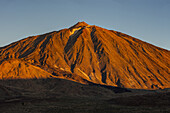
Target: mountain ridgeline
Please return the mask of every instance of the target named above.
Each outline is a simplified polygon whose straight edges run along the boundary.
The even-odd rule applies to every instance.
[[[41,35],[33,36],[29,37],[0,48],[0,79],[29,79],[38,78],[60,78],[69,80],[77,82],[84,84],[93,83],[102,85],[106,85],[125,88],[140,89],[155,89],[170,88],[170,51],[160,48],[125,34],[117,31],[109,30],[93,25],[89,25],[84,22],[79,22],[70,28],[52,32]]]

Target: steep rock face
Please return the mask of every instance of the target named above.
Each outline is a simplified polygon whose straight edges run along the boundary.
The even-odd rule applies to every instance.
[[[150,89],[165,88],[170,87],[170,51],[162,49],[137,39],[130,36],[116,31],[110,30],[105,29],[100,27],[88,24],[84,22],[80,22],[70,28],[41,35],[26,38],[17,42],[11,44],[0,49],[0,67],[5,62],[12,59],[19,59],[30,64],[39,68],[48,73],[53,77],[63,78],[75,81],[82,83],[86,83],[88,81],[99,84],[130,88],[143,89]],[[13,74],[13,78],[14,77],[18,75]],[[6,73],[6,78],[9,78]],[[1,70],[4,68],[0,68]],[[65,77],[63,73],[65,73]]]

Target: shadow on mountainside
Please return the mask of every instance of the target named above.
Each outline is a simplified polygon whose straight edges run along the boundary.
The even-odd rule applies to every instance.
[[[0,80],[0,112],[15,112],[19,113],[26,112],[34,112],[53,113],[57,112],[64,113],[71,112],[76,113],[74,112],[85,113],[90,113],[99,112],[97,113],[114,112],[118,113],[129,112],[135,113],[150,112],[161,113],[170,111],[168,107],[170,104],[170,93],[169,89],[161,90],[160,91],[136,90],[101,85],[89,83],[89,85],[86,85],[71,81],[62,79],[20,79],[14,80]]]
[[[82,97],[98,97],[109,98],[113,96],[117,93],[129,92],[131,91],[124,88],[121,88],[109,86],[99,85],[100,84],[89,83],[89,85],[82,84],[64,79],[54,78],[49,78],[47,79],[14,79],[4,80],[0,80],[0,93],[1,99],[5,99],[13,97],[35,97],[44,98],[59,97],[63,96]]]

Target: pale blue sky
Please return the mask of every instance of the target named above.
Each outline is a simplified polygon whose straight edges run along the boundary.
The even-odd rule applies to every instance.
[[[15,41],[25,38],[29,36],[36,35],[58,30],[69,27],[75,24],[79,21],[84,21],[89,24],[93,25],[97,25],[101,27],[118,31],[128,34],[142,40],[163,48],[170,50],[170,34],[169,36],[170,28],[170,0],[0,0],[0,46],[3,46]]]

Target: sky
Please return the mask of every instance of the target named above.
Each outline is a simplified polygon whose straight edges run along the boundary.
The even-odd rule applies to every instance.
[[[66,28],[68,28],[80,21],[84,21],[91,25],[95,25],[111,30],[113,30],[125,33],[139,39],[160,47],[166,49],[170,50],[170,0],[0,0],[0,47],[4,46],[27,37],[30,36],[43,34],[48,32],[57,31]]]

